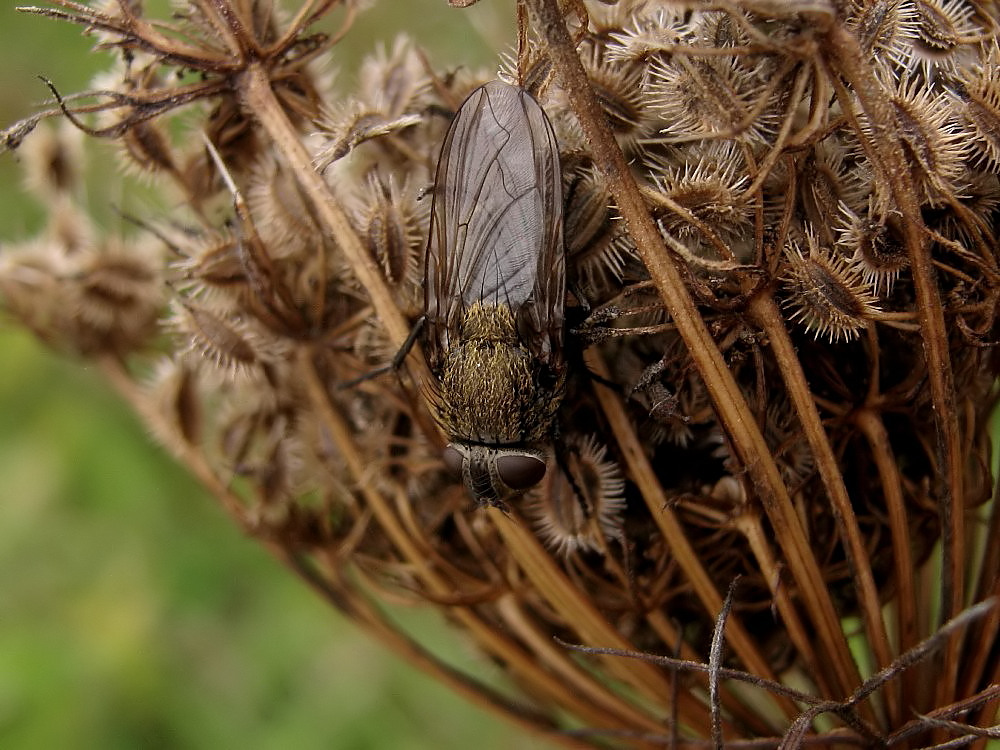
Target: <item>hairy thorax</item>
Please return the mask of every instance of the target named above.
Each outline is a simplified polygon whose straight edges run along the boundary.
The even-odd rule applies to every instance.
[[[542,402],[534,371],[536,365],[527,349],[520,343],[511,309],[505,305],[492,306],[476,303],[467,310],[462,323],[461,334],[448,350],[443,366],[440,390],[440,420],[450,437],[489,444],[504,444],[536,441],[543,438],[551,420],[550,411]]]

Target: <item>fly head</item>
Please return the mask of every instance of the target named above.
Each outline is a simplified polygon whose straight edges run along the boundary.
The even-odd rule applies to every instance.
[[[453,442],[446,447],[443,456],[445,465],[456,478],[461,478],[471,496],[480,506],[490,505],[506,511],[508,501],[526,492],[542,480],[546,471],[546,457],[543,451],[520,446],[494,446]]]

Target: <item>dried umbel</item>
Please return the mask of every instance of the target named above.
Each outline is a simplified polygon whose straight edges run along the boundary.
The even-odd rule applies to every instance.
[[[405,40],[365,63],[361,95],[319,101],[324,84],[313,63],[338,55],[333,39],[308,30],[327,10],[350,17],[351,4],[317,0],[272,18],[270,2],[189,1],[170,22],[151,24],[128,2],[91,7],[60,0],[45,14],[81,23],[124,58],[89,98],[74,96],[5,132],[13,147],[44,117],[64,114],[84,131],[121,142],[123,158],[190,207],[186,215],[138,217],[142,229],[126,239],[101,237],[76,198],[75,145],[38,140],[32,183],[52,207],[49,228],[0,258],[0,293],[7,311],[48,342],[97,359],[167,445],[246,527],[338,607],[438,677],[480,697],[483,704],[565,745],[635,747],[711,742],[717,746],[910,746],[995,739],[1000,657],[997,645],[1000,513],[994,495],[989,427],[998,368],[998,43],[1000,11],[994,2],[890,0],[844,2],[588,3],[524,2],[517,48],[502,66],[505,90],[531,92],[555,135],[565,227],[565,290],[557,301],[565,374],[548,403],[553,450],[541,483],[505,508],[476,509],[463,482],[448,473],[433,398],[452,339],[499,325],[509,339],[525,335],[511,322],[477,318],[471,297],[460,321],[436,328],[428,359],[415,349],[396,372],[361,378],[392,360],[426,305],[430,206],[449,185],[478,186],[475,163],[448,150],[432,196],[421,197],[458,106],[493,73],[433,71],[432,57]],[[371,603],[381,595],[442,608],[459,630],[512,677],[504,692],[427,656]],[[438,317],[453,309],[455,285],[437,284],[430,291]],[[495,280],[477,276],[480,292],[519,271],[506,253]],[[175,140],[171,116],[183,111],[187,127],[206,135]],[[555,257],[551,247],[530,246],[523,258]],[[460,232],[469,222],[435,213],[436,220]]]

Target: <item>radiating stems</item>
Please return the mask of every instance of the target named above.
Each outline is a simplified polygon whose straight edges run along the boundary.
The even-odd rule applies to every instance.
[[[596,392],[617,444],[623,453],[632,479],[637,483],[649,510],[679,566],[686,574],[695,594],[701,602],[708,616],[714,618],[723,605],[723,600],[686,536],[680,521],[672,510],[629,420],[620,398],[605,388],[598,386]],[[767,661],[760,652],[754,639],[746,630],[736,616],[728,618],[726,632],[729,643],[749,670],[769,679],[776,679]],[[588,353],[587,365],[597,376],[608,379],[611,374],[604,363],[595,355]],[[798,713],[790,703],[782,707],[791,717]]]
[[[942,528],[941,622],[953,617],[962,609],[964,593],[964,477],[956,412],[955,390],[943,309],[932,261],[930,245],[923,232],[923,221],[898,133],[898,127],[884,90],[870,68],[866,67],[856,38],[835,23],[825,35],[829,64],[850,86],[873,124],[869,156],[875,164],[880,165],[901,218],[900,224],[908,254],[919,316],[937,432],[939,463],[944,479],[937,488]],[[940,702],[947,703],[953,700],[958,666],[958,641],[956,636],[946,653],[945,673],[940,680],[941,689]],[[853,109],[853,101],[835,75],[834,80],[838,98],[846,113]]]
[[[644,264],[657,287],[662,300],[677,325],[743,466],[747,471],[772,524],[806,608],[816,628],[823,653],[827,655],[838,687],[845,695],[860,679],[832,602],[806,536],[767,445],[749,407],[703,321],[644,204],[632,174],[608,126],[568,32],[556,0],[527,0],[537,30],[546,43],[553,65],[594,154],[595,162],[607,178],[611,192]]]
[[[783,317],[772,297],[767,294],[759,294],[750,303],[750,312],[766,334],[783,378],[788,396],[793,405],[823,482],[850,567],[869,643],[879,668],[883,668],[892,662],[892,652],[884,622],[881,615],[881,604],[869,561],[869,557],[838,462],[828,439],[794,345],[785,326]],[[899,716],[900,706],[890,690],[886,695],[888,711],[893,723]]]

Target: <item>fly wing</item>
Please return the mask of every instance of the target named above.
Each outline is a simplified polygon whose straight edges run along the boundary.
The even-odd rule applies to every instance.
[[[446,136],[437,169],[425,274],[425,307],[432,357],[447,350],[449,333],[457,335],[466,308],[477,302],[489,305],[506,304],[512,309],[526,347],[545,362],[561,355],[565,277],[565,262],[562,244],[562,197],[557,146],[552,127],[540,106],[524,90],[496,80],[474,91],[461,106]]]

